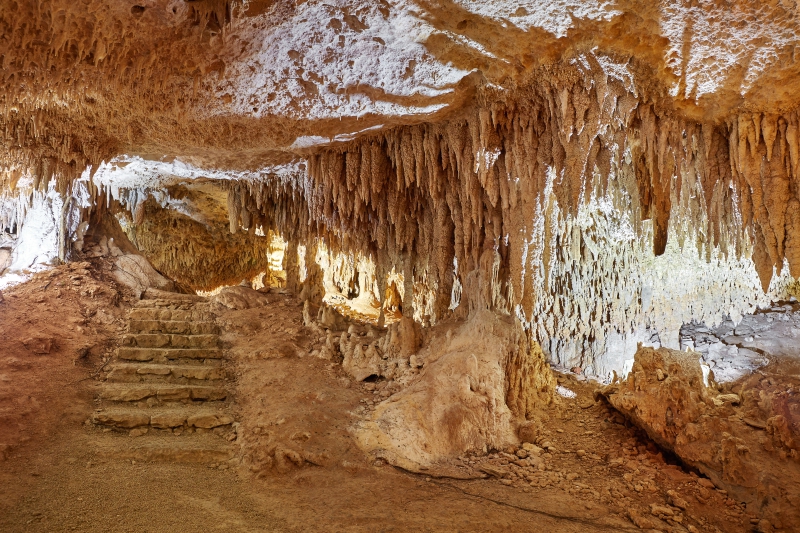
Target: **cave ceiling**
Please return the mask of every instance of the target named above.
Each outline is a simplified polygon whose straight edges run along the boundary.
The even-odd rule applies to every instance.
[[[510,101],[543,78],[552,79],[558,67],[591,56],[604,63],[647,99],[695,121],[721,123],[742,111],[779,113],[795,109],[798,97],[797,6],[794,0],[769,1],[515,1],[473,2],[464,0],[367,2],[258,0],[234,2],[206,0],[46,1],[5,0],[0,17],[0,115],[6,183],[14,171],[76,176],[87,166],[124,154],[153,159],[178,156],[201,167],[243,170],[287,163],[332,142],[342,142],[400,125],[437,122],[453,117],[484,101]]]

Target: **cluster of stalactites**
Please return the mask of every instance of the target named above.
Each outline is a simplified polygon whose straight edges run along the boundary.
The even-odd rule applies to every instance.
[[[754,245],[753,259],[765,290],[773,274],[773,267],[780,273],[785,257],[789,263],[791,276],[800,277],[800,138],[798,134],[798,124],[800,117],[796,111],[785,115],[769,114],[742,114],[728,122],[729,134],[729,156],[732,175],[743,193],[740,198],[741,214],[741,223],[752,230]]]
[[[71,166],[65,166],[52,159],[37,160],[36,165],[32,167],[16,164],[0,168],[0,232],[15,234],[24,226],[29,211],[37,200],[47,196],[60,198],[63,208],[62,219],[72,207],[80,209],[80,219],[88,218],[98,201],[104,197],[105,192],[90,180],[80,178],[87,178],[86,169],[77,174]]]
[[[270,236],[241,233],[230,235],[223,224],[203,224],[174,210],[162,207],[152,198],[140,203],[141,221],[137,223],[125,213],[120,215],[125,219],[124,228],[129,239],[151,262],[155,268],[184,286],[197,290],[211,290],[223,285],[234,285],[269,270],[270,256],[273,246]]]
[[[41,192],[47,191],[52,181],[57,192],[63,196],[69,196],[74,182],[81,178],[87,168],[97,168],[99,159],[92,159],[97,153],[84,157],[78,156],[72,152],[59,154],[41,155],[42,151],[51,152],[40,144],[28,152],[14,148],[5,150],[8,146],[0,137],[0,146],[5,146],[0,152],[0,191],[15,191],[23,179],[27,188]],[[96,195],[98,191],[96,187],[92,186],[92,192]]]
[[[608,77],[602,84],[591,78],[568,87],[542,86],[524,100],[489,105],[464,118],[442,124],[401,127],[345,145],[322,150],[307,160],[307,175],[293,183],[234,184],[231,199],[231,229],[261,224],[284,234],[291,244],[321,238],[335,251],[361,251],[375,260],[379,274],[395,269],[424,282],[439,295],[432,311],[438,317],[448,310],[454,277],[482,269],[493,284],[480,298],[490,307],[519,314],[533,308],[537,285],[548,277],[548,266],[559,248],[547,235],[555,221],[548,219],[555,203],[560,218],[577,215],[578,205],[621,188],[631,200],[627,208],[636,234],[643,235],[652,228],[654,255],[663,254],[668,238],[695,239],[699,251],[715,249],[736,256],[752,253],[766,287],[773,270],[787,257],[793,270],[800,267],[800,203],[795,185],[798,165],[797,114],[740,118],[723,125],[700,124],[673,117]],[[670,225],[670,217],[686,195],[684,211],[686,223]]]
[[[0,196],[0,237],[4,234],[12,236],[17,234],[31,206],[32,201],[31,197],[18,194],[14,194],[8,191],[4,191]]]

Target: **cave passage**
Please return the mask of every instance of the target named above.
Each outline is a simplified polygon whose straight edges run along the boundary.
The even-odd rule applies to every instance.
[[[758,1],[458,0],[144,0],[136,2],[0,0],[0,531],[556,531],[766,532],[800,530],[800,137],[800,3],[794,0]]]

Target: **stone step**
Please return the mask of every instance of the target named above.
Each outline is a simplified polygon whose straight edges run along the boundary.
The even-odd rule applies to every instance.
[[[214,334],[192,335],[169,334],[163,333],[130,333],[124,335],[122,339],[122,346],[128,347],[151,348],[217,348],[219,343],[219,336]]]
[[[195,311],[210,312],[210,304],[203,302],[182,301],[166,299],[158,299],[156,300],[139,300],[135,302],[133,307],[136,309],[165,309],[180,310]]]
[[[198,381],[208,381],[223,380],[225,376],[225,369],[218,365],[175,365],[149,364],[115,363],[110,366],[106,381],[111,382],[126,383],[149,382],[161,382],[178,383]]]
[[[202,464],[225,463],[234,458],[234,449],[227,441],[212,433],[199,434],[193,433],[189,439],[167,435],[154,435],[148,434],[134,438],[115,432],[111,432],[94,438],[96,449],[96,458],[104,460],[120,459],[128,461],[133,460],[140,462],[164,462]]]
[[[206,311],[192,309],[188,310],[150,307],[131,308],[128,316],[129,320],[162,320],[185,321],[213,321],[213,314]]]
[[[147,288],[143,294],[142,299],[153,300],[171,300],[185,302],[205,302],[207,298],[194,294],[185,294],[159,290],[152,288]]]
[[[211,429],[232,424],[235,420],[229,414],[217,410],[198,408],[155,409],[135,409],[113,408],[95,412],[92,417],[92,422],[97,425],[107,426],[122,429],[130,429],[147,426],[158,429],[173,429],[182,427],[193,428]]]
[[[102,383],[99,388],[99,399],[118,402],[136,402],[153,398],[159,401],[169,402],[182,401],[218,401],[227,399],[227,392],[225,388],[220,386],[168,384],[140,384]]]
[[[189,360],[216,360],[223,358],[221,350],[209,348],[184,349],[174,348],[149,348],[127,347],[120,347],[117,351],[117,355],[119,359],[131,361],[150,362],[184,361]]]
[[[218,327],[212,322],[164,320],[139,320],[129,319],[128,326],[129,332],[134,333],[147,333],[151,332],[156,333],[194,335],[218,334]]]

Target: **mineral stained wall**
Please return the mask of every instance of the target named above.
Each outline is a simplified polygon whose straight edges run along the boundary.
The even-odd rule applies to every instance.
[[[0,209],[0,227],[16,258],[37,197],[86,198],[74,216],[51,206],[51,226],[63,229],[55,255],[67,255],[82,218],[99,202],[129,209],[133,221],[151,196],[168,210],[187,208],[163,191],[176,182],[210,178],[227,197],[230,230],[252,234],[279,232],[288,242],[287,265],[294,268],[297,246],[369,260],[377,299],[386,299],[386,279],[392,272],[402,274],[405,313],[424,323],[484,308],[516,316],[555,363],[604,377],[630,369],[637,341],[678,348],[680,326],[693,320],[711,325],[739,316],[784,295],[787,284],[800,272],[800,139],[798,135],[798,6],[795,1],[522,1],[469,2],[465,0],[352,2],[142,0],[137,3],[6,0],[0,15],[0,179],[4,196]],[[219,266],[220,279],[204,279],[202,285],[229,282],[231,270]],[[214,250],[236,249],[235,240]]]

